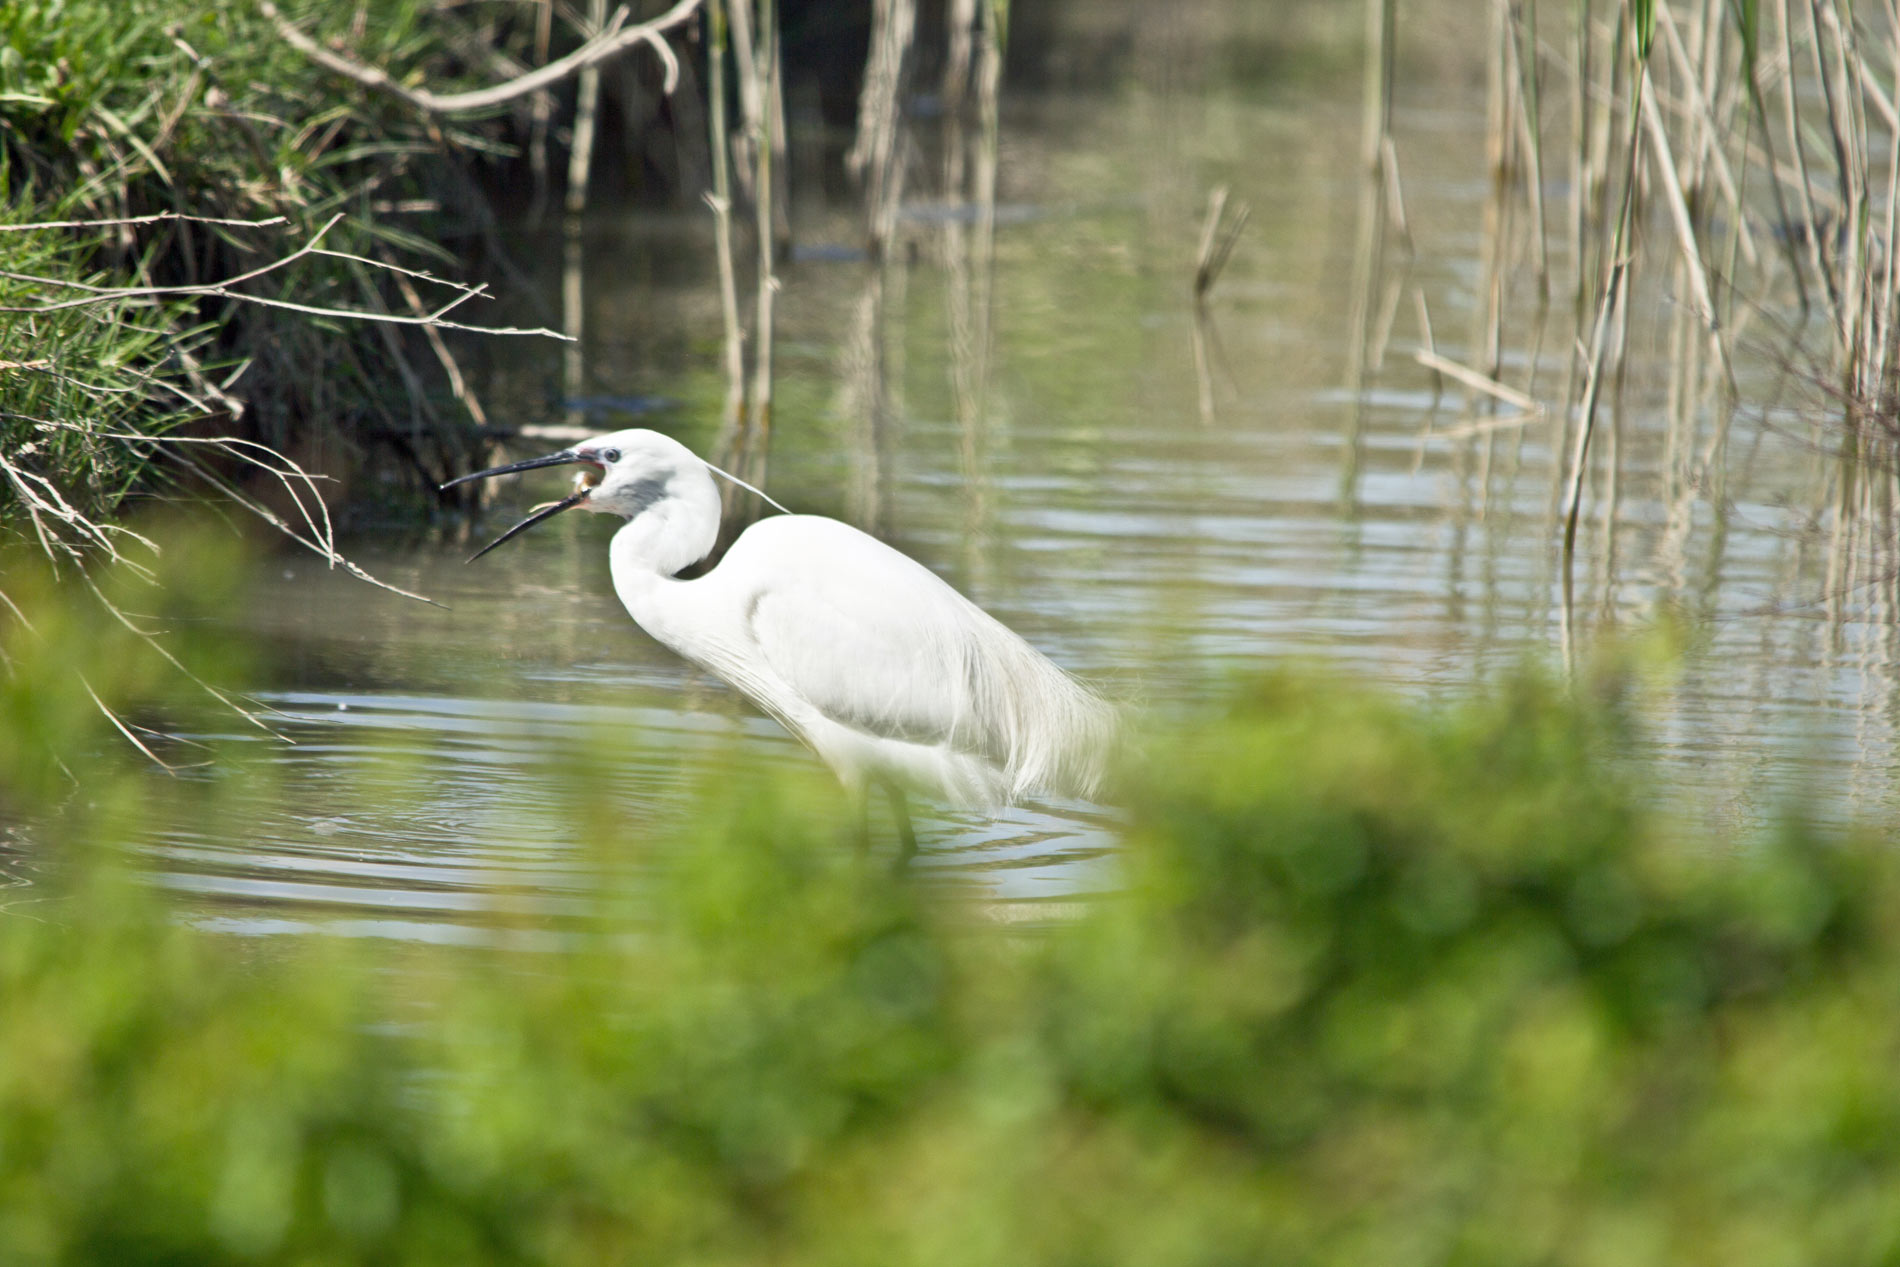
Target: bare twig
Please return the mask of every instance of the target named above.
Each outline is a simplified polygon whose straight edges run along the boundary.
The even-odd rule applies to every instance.
[[[1238,201],[1233,219],[1229,220],[1225,216],[1229,191],[1224,185],[1211,192],[1208,211],[1200,241],[1193,281],[1193,294],[1198,304],[1204,301],[1221,274],[1251,214],[1250,205]]]
[[[176,775],[175,768],[157,756],[100,697],[82,673],[78,679],[97,708],[116,729],[145,756],[168,774]]]
[[[102,606],[119,624],[144,642],[177,671],[221,704],[241,716],[252,725],[270,735],[287,743],[293,742],[270,727],[236,697],[214,686],[195,673],[159,641],[156,634],[137,625],[97,584],[89,575],[82,574],[82,581]]]
[[[477,395],[469,386],[457,360],[448,347],[435,324],[424,324],[423,331],[431,347],[449,380],[451,389],[457,400],[463,403],[472,419],[479,425],[487,425],[488,419]],[[424,310],[421,297],[410,279],[413,275],[407,270],[398,269],[384,261],[384,266],[392,269],[396,276],[396,285],[413,312],[419,314]]]
[[[32,305],[0,306],[0,311],[39,314],[98,304],[143,300],[214,297],[322,316],[465,330],[487,334],[537,336],[566,340],[570,336],[544,328],[491,327],[468,325],[444,319],[447,313],[486,292],[486,286],[469,286],[412,270],[400,269],[382,262],[322,248],[319,242],[343,218],[340,212],[321,225],[302,246],[288,254],[252,270],[214,282],[169,286],[108,287],[0,269],[0,277],[84,292],[78,297]],[[316,255],[352,260],[453,289],[457,295],[431,311],[413,316],[320,306],[244,293],[235,287],[282,269],[304,257]]]
[[[281,13],[271,0],[259,0],[260,11],[273,22],[281,39],[323,67],[370,88],[395,96],[422,112],[434,115],[464,114],[483,110],[543,89],[642,43],[652,48],[665,65],[664,91],[671,93],[679,80],[677,59],[661,35],[691,18],[703,0],[679,0],[671,9],[649,21],[631,26],[625,25],[629,10],[621,5],[600,33],[566,56],[512,80],[483,89],[445,95],[405,85],[382,70],[349,59],[324,47]]]
[[[26,223],[22,224],[0,224],[0,233],[29,231],[101,227],[117,227],[175,221],[234,227],[272,227],[290,223],[285,216],[276,216],[258,220],[232,219],[196,216],[177,212],[163,212],[149,215],[119,218]]]
[[[1517,407],[1532,415],[1543,414],[1543,404],[1527,394],[1426,349],[1421,348],[1414,351],[1414,358],[1422,365],[1475,390]]]

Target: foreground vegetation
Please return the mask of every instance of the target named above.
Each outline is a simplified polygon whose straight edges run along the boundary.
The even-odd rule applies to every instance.
[[[1899,1182],[1900,864],[1886,841],[1834,839],[1796,821],[1747,845],[1696,839],[1658,810],[1616,702],[1634,679],[1610,672],[1572,698],[1528,675],[1467,706],[1431,710],[1288,676],[1237,685],[1224,707],[1171,730],[1129,774],[1119,890],[1074,919],[1027,931],[861,855],[824,776],[770,782],[736,765],[661,840],[629,838],[598,774],[617,758],[607,734],[557,765],[570,781],[537,830],[605,860],[642,856],[639,882],[595,892],[581,930],[525,951],[499,914],[494,947],[387,946],[335,938],[243,939],[196,926],[203,909],[155,890],[131,841],[254,803],[271,776],[232,750],[175,779],[133,756],[85,694],[94,690],[128,721],[180,716],[188,687],[131,634],[14,558],[6,566],[26,619],[6,625],[0,718],[0,826],[12,826],[9,870],[34,875],[0,911],[0,1234],[7,1262],[1492,1263],[1887,1263],[1900,1245]],[[245,569],[206,544],[177,542],[155,590],[120,574],[118,600],[182,630],[204,630]],[[399,809],[396,757],[390,771],[359,770],[363,822]],[[220,663],[232,650],[204,633],[171,645],[191,667]]]

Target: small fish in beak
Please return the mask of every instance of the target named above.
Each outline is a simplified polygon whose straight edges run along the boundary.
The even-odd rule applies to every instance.
[[[601,482],[602,472],[589,468],[582,468],[574,477],[573,490],[568,497],[538,504],[530,509],[530,515],[534,515],[558,505],[564,509],[581,501]]]

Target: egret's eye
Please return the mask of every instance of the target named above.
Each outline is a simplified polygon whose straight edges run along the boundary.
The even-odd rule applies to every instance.
[[[619,461],[621,457],[620,451],[616,448],[609,448],[599,452],[599,459],[605,464],[610,465]]]

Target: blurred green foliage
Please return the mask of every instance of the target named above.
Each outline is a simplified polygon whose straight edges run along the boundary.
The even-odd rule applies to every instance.
[[[596,893],[591,923],[553,949],[521,949],[501,916],[493,947],[374,946],[325,936],[251,940],[201,929],[195,907],[150,885],[132,828],[236,811],[269,775],[226,753],[189,778],[168,778],[129,756],[62,662],[126,716],[190,708],[142,643],[11,558],[8,588],[28,618],[9,627],[0,714],[0,817],[21,826],[42,875],[0,910],[0,1261],[10,1263],[1258,1263],[1859,1264],[1900,1255],[1900,871],[1888,840],[1829,838],[1797,822],[1748,844],[1699,839],[1671,819],[1630,745],[1615,674],[1569,692],[1529,674],[1458,707],[1419,707],[1290,674],[1238,686],[1223,708],[1170,727],[1128,771],[1121,887],[1075,917],[1028,929],[858,854],[829,781],[721,770],[637,884]],[[600,774],[616,757],[604,740],[573,758],[550,834],[610,857],[629,848]],[[169,549],[158,592],[213,606],[244,569],[200,546]],[[223,653],[188,641],[171,644],[192,664]],[[364,780],[365,817],[395,781]]]

